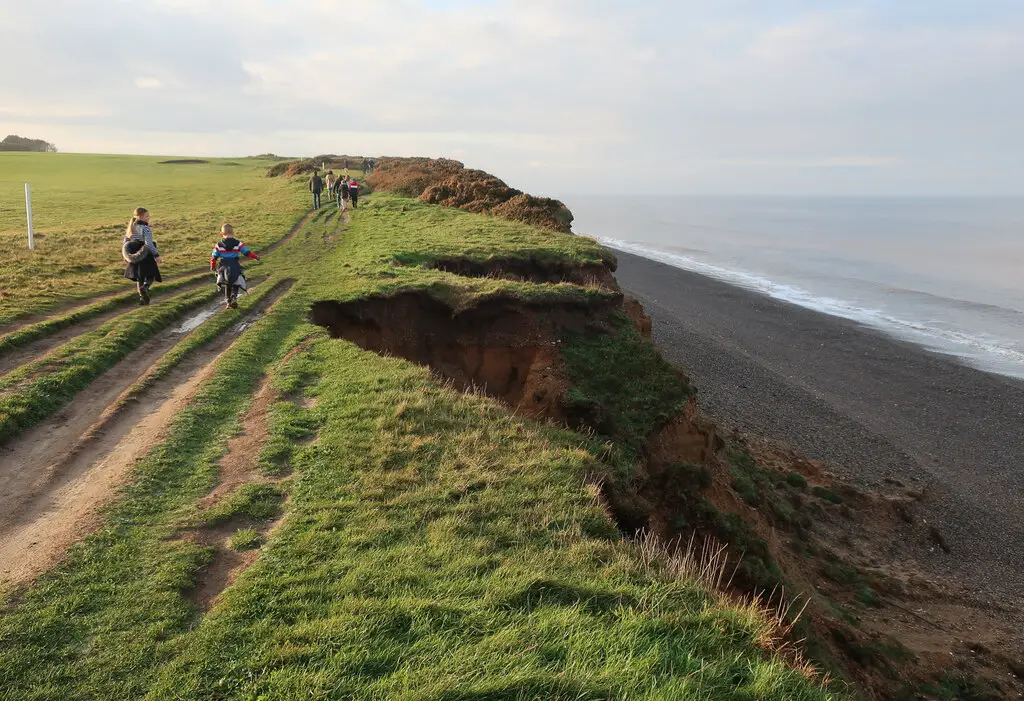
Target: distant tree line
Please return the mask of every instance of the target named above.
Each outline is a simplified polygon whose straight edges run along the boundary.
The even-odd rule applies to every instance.
[[[57,153],[57,147],[53,144],[40,139],[31,139],[22,137],[15,135],[9,135],[0,142],[0,152],[38,152]]]

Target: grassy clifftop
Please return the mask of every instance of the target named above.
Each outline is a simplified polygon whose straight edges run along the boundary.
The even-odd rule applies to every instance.
[[[611,275],[615,260],[589,239],[378,193],[346,221],[330,211],[310,220],[259,267],[271,285],[287,280],[292,287],[213,364],[193,397],[155,441],[92,532],[52,570],[31,583],[7,589],[0,614],[0,696],[13,698],[338,699],[839,699],[794,657],[775,615],[719,590],[714,556],[673,557],[635,531],[651,508],[633,487],[652,468],[692,475],[689,465],[717,452],[714,435],[687,413],[693,392],[684,378],[660,359],[646,339],[643,315],[624,301]]]

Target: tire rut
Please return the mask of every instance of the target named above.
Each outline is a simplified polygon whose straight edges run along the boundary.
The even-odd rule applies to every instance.
[[[96,329],[110,321],[138,310],[138,307],[128,307],[123,309],[117,309],[71,325],[0,355],[0,376],[6,375],[21,366],[41,358],[60,346]],[[174,294],[159,297],[154,301],[157,305],[162,301],[169,301],[207,285],[209,281],[201,281],[177,289]]]
[[[78,309],[97,303],[114,299],[131,293],[122,289],[115,292],[104,293],[93,297],[71,301],[61,304],[50,312],[30,315],[8,324],[2,325],[3,335],[15,332],[31,325],[73,312]],[[200,274],[207,270],[206,268],[197,268],[164,277],[164,282],[168,283]]]
[[[61,412],[27,432],[0,452],[0,589],[27,583],[59,561],[68,546],[99,525],[99,511],[112,498],[136,461],[145,456],[165,438],[175,418],[185,409],[215,370],[216,361],[254,320],[266,313],[292,286],[285,282],[267,295],[246,317],[210,342],[189,354],[177,367],[135,396],[130,396],[132,386],[150,372],[168,350],[186,336],[169,329],[144,344],[76,396]]]
[[[270,245],[264,249],[264,255],[270,254],[280,247],[284,245],[290,241],[313,219],[317,212],[311,209],[306,215],[297,222],[286,236]]]

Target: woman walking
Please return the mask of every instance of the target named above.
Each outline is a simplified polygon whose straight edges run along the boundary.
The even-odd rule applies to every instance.
[[[140,207],[135,209],[127,228],[122,246],[122,256],[127,264],[123,277],[136,281],[141,305],[148,305],[150,301],[150,288],[153,283],[162,281],[158,265],[162,261],[152,235],[150,224],[150,215],[147,209]]]

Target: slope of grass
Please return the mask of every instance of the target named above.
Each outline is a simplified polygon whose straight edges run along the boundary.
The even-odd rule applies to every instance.
[[[486,259],[489,241],[495,255],[528,258],[532,256],[581,262],[599,262],[602,258],[600,246],[591,239],[558,233],[482,215],[476,215],[388,195],[375,195],[353,214],[355,222],[342,259],[335,262],[340,274],[325,276],[319,298],[342,301],[372,295],[389,295],[399,291],[423,291],[458,310],[497,295],[516,298],[532,304],[544,304],[556,301],[584,305],[602,304],[617,297],[602,289],[565,284],[541,285],[499,279],[462,277],[438,270],[425,270],[419,265],[461,253]]]
[[[679,577],[668,561],[622,540],[586,478],[625,467],[605,464],[612,456],[598,441],[565,430],[517,418],[490,400],[439,386],[426,369],[331,340],[304,320],[311,302],[416,288],[465,304],[497,292],[529,299],[588,298],[582,288],[468,279],[419,268],[394,268],[393,254],[425,245],[420,226],[434,210],[383,197],[380,205],[358,210],[344,232],[312,225],[267,264],[273,275],[299,279],[289,293],[223,356],[214,378],[175,423],[171,435],[137,466],[133,482],[106,514],[106,525],[73,549],[64,563],[25,590],[8,593],[0,612],[0,690],[19,699],[147,698],[152,699],[680,699],[819,700],[836,698],[772,652],[775,623],[755,607],[735,604],[691,577]],[[272,408],[263,469],[290,477],[276,484],[243,488],[206,514],[197,505],[217,482],[217,462],[265,372],[284,397]],[[189,596],[215,551],[177,537],[183,527],[214,523],[239,525],[224,542],[258,550],[259,558],[226,590],[210,612],[200,617]],[[457,247],[470,231],[499,248],[507,244],[506,223],[460,214],[431,233],[432,250]],[[545,232],[552,256],[571,255],[593,245]],[[533,248],[545,245],[528,226],[518,228]],[[257,536],[283,510],[283,521],[264,538]],[[602,359],[607,349],[587,346],[584,356]],[[315,409],[298,407],[300,394],[315,400]]]
[[[640,335],[625,316],[619,316],[613,332],[565,333],[562,350],[571,382],[567,400],[576,411],[588,415],[589,424],[630,452],[639,449],[646,437],[675,417],[694,390],[683,382],[677,370],[660,356],[654,346]]]
[[[372,199],[372,209],[415,222],[415,230],[406,232],[401,241],[402,247],[393,257],[404,265],[421,265],[441,258],[457,256],[477,261],[484,261],[492,257],[527,258],[533,257],[541,261],[571,261],[579,263],[599,263],[611,257],[594,240],[578,236],[569,236],[503,219],[470,214],[458,209],[437,207],[414,200],[379,194]],[[406,222],[402,222],[403,229],[409,226]],[[453,236],[453,230],[457,230],[459,235]]]
[[[124,228],[135,206],[145,206],[152,212],[154,234],[164,258],[163,270],[167,275],[192,270],[204,263],[224,221],[233,222],[240,237],[259,249],[281,238],[305,214],[310,204],[302,182],[263,177],[272,161],[211,159],[208,164],[164,165],[162,157],[0,153],[0,327],[21,316],[52,310],[61,303],[131,286],[121,276],[120,244]],[[27,250],[23,186],[26,181],[32,183],[36,250]]]

